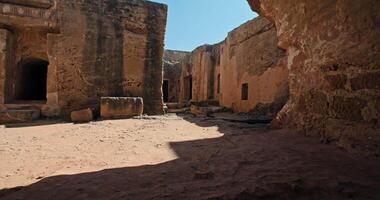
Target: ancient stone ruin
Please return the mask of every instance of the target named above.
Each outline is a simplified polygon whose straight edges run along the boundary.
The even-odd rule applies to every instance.
[[[259,17],[242,25],[229,33],[225,41],[219,43],[214,45],[205,45],[198,48],[189,54],[183,57],[179,65],[171,66],[172,72],[180,66],[181,70],[179,76],[172,78],[173,82],[178,83],[179,87],[179,93],[177,98],[181,105],[184,105],[190,101],[194,104],[207,105],[219,105],[230,109],[236,112],[247,113],[258,116],[265,116],[273,118],[288,100],[289,93],[288,84],[288,70],[285,63],[286,59],[285,52],[277,47],[277,41],[276,30],[273,24],[264,18]]]
[[[287,1],[261,0],[249,0],[251,7],[276,25],[279,47],[287,51],[287,66],[290,70],[289,82],[290,90],[290,99],[285,107],[277,117],[275,124],[281,127],[288,127],[301,129],[308,134],[318,134],[326,142],[337,141],[340,146],[354,151],[379,152],[380,134],[380,38],[380,2],[372,0],[358,1],[354,0],[338,1],[325,0],[319,1],[293,0]]]
[[[134,0],[112,1],[106,0],[88,1],[66,0],[0,0],[0,42],[1,46],[0,57],[0,107],[2,112],[0,122],[23,120],[36,111],[47,117],[68,117],[72,111],[90,108],[95,114],[100,112],[100,97],[142,97],[144,101],[144,111],[148,114],[163,114],[163,109],[161,85],[162,81],[162,59],[167,7],[163,5],[146,1]]]
[[[354,151],[379,152],[379,130],[380,102],[379,83],[380,42],[379,17],[380,4],[376,1],[333,1],[327,0],[320,2],[298,1],[279,1],[249,0],[252,9],[262,15],[230,32],[226,40],[214,45],[206,45],[199,47],[183,58],[180,64],[179,92],[177,97],[179,105],[194,104],[204,106],[217,105],[231,109],[235,112],[248,113],[254,116],[274,118],[272,128],[289,128],[300,130],[308,135],[318,135],[324,143],[335,142],[340,146]]]
[[[135,199],[187,199],[206,200],[215,199],[380,199],[380,0],[240,0],[260,15],[230,31],[224,40],[216,44],[201,45],[190,52],[163,49],[168,9],[166,5],[143,0],[0,0],[0,200],[26,199],[30,200]]]

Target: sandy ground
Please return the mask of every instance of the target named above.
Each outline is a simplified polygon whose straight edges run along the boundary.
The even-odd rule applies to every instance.
[[[350,154],[331,145],[320,144],[318,139],[306,137],[287,130],[269,131],[265,126],[230,122],[218,119],[197,117],[169,115],[151,118],[92,122],[88,124],[59,123],[48,125],[21,127],[0,127],[0,199],[157,199],[380,199],[380,160]]]

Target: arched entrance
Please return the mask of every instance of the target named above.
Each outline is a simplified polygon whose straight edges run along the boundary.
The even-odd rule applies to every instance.
[[[34,58],[30,58],[20,61],[18,65],[19,73],[17,75],[18,79],[16,89],[16,100],[27,101],[46,101],[47,97],[47,74],[49,62],[45,60]]]

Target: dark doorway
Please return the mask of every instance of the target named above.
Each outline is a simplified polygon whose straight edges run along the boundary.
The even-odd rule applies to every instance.
[[[217,94],[220,94],[220,74],[218,74],[217,79]]]
[[[164,80],[163,83],[163,98],[164,102],[168,102],[169,98],[169,82],[168,80]]]
[[[241,93],[242,96],[241,97],[242,100],[248,100],[249,95],[248,92],[249,87],[248,89],[248,83],[244,83],[246,84],[242,84]]]
[[[192,77],[191,75],[184,78],[184,97],[186,101],[188,101],[192,99]]]
[[[192,94],[192,87],[193,89],[192,80],[192,76],[190,76],[189,79],[189,100],[192,100],[193,95]]]
[[[49,63],[45,60],[37,59],[31,58],[33,59],[26,59],[20,62],[18,66],[20,75],[18,73],[19,78],[18,85],[16,88],[16,92],[17,96],[16,100],[39,101],[45,101],[47,92],[47,72]]]

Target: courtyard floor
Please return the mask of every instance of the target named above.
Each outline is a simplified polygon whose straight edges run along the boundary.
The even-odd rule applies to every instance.
[[[40,200],[93,199],[226,199],[380,199],[380,161],[348,153],[332,145],[321,144],[317,138],[311,138],[286,130],[269,130],[263,125],[233,122],[216,118],[198,117],[171,114],[166,116],[146,117],[135,119],[93,122],[86,124],[56,123],[28,126],[14,126],[10,127],[0,126],[0,199],[36,199]]]

